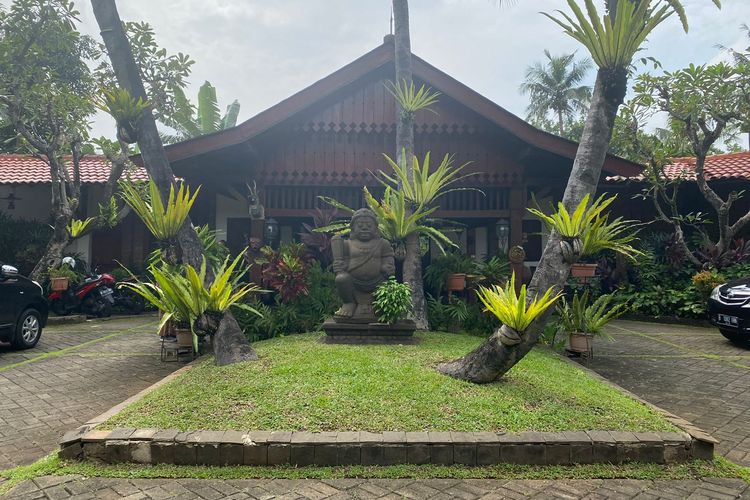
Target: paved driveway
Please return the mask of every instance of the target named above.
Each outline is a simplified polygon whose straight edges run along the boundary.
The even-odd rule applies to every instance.
[[[159,359],[159,342],[155,332],[157,322],[155,316],[140,316],[45,328],[38,347],[24,351],[13,351],[6,345],[0,343],[0,469],[31,463],[56,448],[59,437],[66,431],[72,429],[103,412],[157,381],[178,367],[176,363],[162,363]]]
[[[616,321],[607,328],[616,340],[612,343],[596,339],[594,358],[588,362],[588,366],[607,378],[649,401],[698,425],[720,441],[717,451],[738,464],[750,466],[750,349],[736,346],[728,342],[713,328],[660,324],[630,321]]]

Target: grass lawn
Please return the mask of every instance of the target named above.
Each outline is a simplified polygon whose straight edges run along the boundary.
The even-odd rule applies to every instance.
[[[717,477],[740,478],[750,483],[750,469],[738,466],[723,458],[717,458],[712,462],[696,460],[683,464],[667,465],[632,463],[616,465],[602,464],[563,466],[538,466],[503,464],[482,467],[423,465],[311,467],[283,466],[265,467],[241,466],[223,467],[123,464],[107,465],[88,462],[63,461],[53,454],[41,459],[33,464],[0,472],[0,496],[22,481],[48,475],[60,476],[73,474],[89,477],[124,478],[182,478],[205,479],[304,479],[379,478],[386,479],[409,478],[419,479],[436,478],[449,478],[464,479],[473,478],[510,480],[515,479],[615,479],[670,480],[696,479]]]
[[[500,382],[480,386],[455,380],[439,374],[432,367],[439,362],[459,357],[477,346],[483,339],[465,335],[442,333],[419,334],[420,344],[407,346],[364,346],[330,345],[319,342],[321,334],[298,335],[274,339],[253,344],[262,361],[218,367],[209,359],[126,409],[108,421],[105,427],[174,428],[182,430],[282,430],[333,431],[356,430],[378,432],[389,430],[408,431],[547,431],[580,430],[675,431],[674,427],[652,410],[565,362],[555,354],[540,348],[530,353]]]

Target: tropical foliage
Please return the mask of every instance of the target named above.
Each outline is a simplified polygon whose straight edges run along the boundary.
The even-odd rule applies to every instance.
[[[590,293],[588,289],[580,295],[575,293],[570,303],[563,299],[557,307],[557,312],[560,324],[564,331],[571,333],[586,333],[605,337],[609,337],[603,329],[606,324],[627,312],[628,306],[624,303],[615,303],[614,295],[602,295],[590,303]]]
[[[470,163],[466,163],[459,166],[454,165],[455,155],[446,154],[439,165],[434,171],[430,169],[430,154],[428,150],[421,164],[417,156],[413,156],[411,169],[398,164],[386,154],[383,155],[393,171],[393,175],[380,170],[378,178],[382,184],[395,190],[402,190],[406,199],[418,207],[431,207],[438,198],[454,191],[463,191],[470,190],[482,192],[478,188],[452,187],[468,178],[477,174],[476,172],[465,174],[460,174]]]
[[[546,64],[537,62],[526,69],[525,79],[520,88],[521,93],[529,96],[529,105],[527,109],[527,119],[536,122],[544,122],[551,112],[557,120],[557,133],[562,136],[566,135],[566,123],[571,122],[580,114],[585,113],[591,98],[591,87],[580,84],[592,67],[590,60],[574,61],[575,53],[558,56],[552,56],[549,51],[545,50]]]
[[[414,83],[403,81],[401,84],[388,81],[385,86],[388,92],[392,94],[401,107],[403,115],[411,119],[416,112],[420,110],[425,109],[434,113],[436,112],[429,107],[438,101],[437,97],[440,95],[440,92],[432,91],[432,89],[423,85],[417,90]]]
[[[443,253],[446,247],[456,247],[455,243],[440,229],[435,225],[436,221],[429,216],[436,211],[438,207],[428,208],[421,206],[412,209],[403,190],[395,190],[387,186],[381,200],[377,200],[366,187],[363,188],[365,200],[368,207],[375,213],[381,235],[394,244],[403,243],[410,235],[424,235],[434,242]],[[340,234],[346,234],[349,230],[349,221],[340,221],[316,230],[323,232],[334,232]],[[329,197],[321,197],[322,200],[346,213],[352,214],[355,210]]]
[[[82,236],[89,230],[94,227],[95,219],[90,217],[84,220],[72,219],[69,223],[67,229],[70,237],[74,239],[78,238]]]
[[[259,313],[241,302],[244,297],[253,292],[258,292],[259,288],[251,284],[240,284],[238,278],[244,273],[238,268],[243,256],[239,256],[230,263],[228,257],[216,273],[216,277],[206,289],[206,264],[205,259],[199,271],[187,264],[182,270],[163,264],[159,267],[153,266],[149,269],[155,283],[141,282],[125,282],[120,285],[135,291],[162,312],[160,328],[170,320],[185,324],[191,324],[200,316],[206,312],[214,312],[221,313],[233,306],[244,308],[255,314]]]
[[[684,9],[679,0],[665,0],[619,1],[610,3],[616,5],[616,11],[600,18],[593,0],[584,0],[586,14],[575,0],[567,0],[568,5],[573,13],[573,17],[559,10],[559,18],[543,13],[563,28],[564,32],[586,47],[599,68],[628,68],[634,56],[650,33],[667,18],[673,14],[677,13],[684,30],[688,31],[688,24]],[[715,5],[720,6],[720,0],[712,0]]]
[[[373,305],[378,318],[378,321],[382,323],[393,324],[407,316],[412,309],[411,288],[408,283],[399,283],[394,277],[390,277],[388,280],[380,284],[373,294]]]
[[[175,135],[164,135],[168,142],[176,142],[230,128],[236,125],[240,109],[240,104],[236,99],[227,107],[225,113],[221,115],[218,104],[216,89],[206,80],[203,85],[199,88],[197,106],[193,106],[187,98],[182,90],[178,89],[175,93],[175,112],[169,116],[165,116],[163,121],[178,133]]]
[[[518,294],[516,292],[514,272],[505,287],[497,285],[489,287],[479,287],[477,295],[486,309],[494,315],[505,325],[519,333],[524,331],[530,326],[532,322],[557,301],[561,294],[554,294],[552,289],[547,290],[543,295],[531,297],[527,300],[527,291],[526,284],[522,285]]]
[[[636,238],[632,228],[635,221],[628,220],[618,217],[610,221],[609,214],[604,210],[616,199],[616,195],[608,198],[605,193],[589,204],[590,194],[585,195],[572,214],[568,212],[563,203],[558,203],[558,211],[548,215],[536,208],[528,208],[529,212],[540,218],[550,231],[555,229],[564,239],[575,239],[580,240],[579,247],[574,250],[578,257],[595,254],[607,249],[632,257],[640,253],[630,245]]]
[[[165,205],[162,201],[162,197],[154,181],[150,179],[145,190],[138,185],[126,182],[120,182],[121,196],[139,217],[154,236],[161,241],[167,241],[175,238],[188,216],[191,208],[200,190],[199,186],[191,196],[190,188],[181,183],[176,194],[174,186],[170,186],[170,195]]]

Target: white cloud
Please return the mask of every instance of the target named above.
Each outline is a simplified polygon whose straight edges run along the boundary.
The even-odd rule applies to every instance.
[[[240,120],[246,119],[316,81],[378,45],[389,28],[390,0],[121,0],[118,4],[123,19],[147,21],[154,26],[160,44],[172,52],[180,51],[190,54],[195,61],[189,94],[194,96],[203,80],[210,80],[216,87],[222,107],[237,98],[242,105]],[[538,12],[566,8],[563,0],[526,0],[509,7],[499,7],[491,0],[411,0],[412,48],[416,54],[516,114],[523,115],[527,100],[517,92],[526,67],[542,57],[545,48],[556,54],[578,50],[579,55],[587,55],[579,45]],[[710,0],[684,0],[691,23],[691,32],[685,35],[676,19],[670,19],[653,34],[643,54],[658,57],[669,70],[691,63],[708,62],[719,53],[716,44],[731,46],[742,36],[738,25],[750,21],[750,3],[746,0],[724,0],[724,10],[717,11]],[[85,31],[98,37],[98,31],[88,1],[78,1]],[[97,120],[96,132],[110,135],[110,125]]]

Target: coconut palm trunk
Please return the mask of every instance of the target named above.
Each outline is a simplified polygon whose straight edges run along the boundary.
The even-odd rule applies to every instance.
[[[114,0],[91,0],[93,10],[119,85],[130,93],[133,98],[147,100],[145,89]],[[146,170],[157,185],[164,200],[168,197],[170,188],[174,182],[174,176],[157,129],[155,120],[151,110],[147,109],[141,116],[138,125],[138,143]],[[214,348],[217,364],[222,365],[243,361],[258,359],[231,313],[227,310],[215,335]],[[203,258],[203,250],[201,242],[188,217],[179,234],[177,253],[182,262],[200,268]],[[207,280],[212,280],[214,276],[207,276]]]
[[[406,254],[403,265],[403,280],[411,285],[413,310],[412,315],[418,329],[428,329],[428,324],[423,283],[419,235],[415,233],[406,238]],[[397,85],[403,85],[405,81],[407,86],[412,85],[412,73],[409,22],[408,0],[393,0],[395,63],[395,76]],[[397,160],[400,165],[405,165],[408,170],[409,180],[413,180],[413,173],[412,160],[414,153],[414,128],[413,113],[404,113],[398,104],[399,108],[396,130],[396,152]]]
[[[600,70],[598,72],[588,116],[563,199],[566,209],[573,211],[586,194],[595,192],[610,140],[618,108],[622,103],[626,92],[627,74],[625,70]],[[528,353],[536,344],[552,310],[551,307],[526,330],[522,343],[510,348],[501,343],[499,330],[473,351],[462,358],[440,365],[437,370],[452,377],[477,383],[489,383],[501,377]],[[570,271],[570,265],[564,262],[559,246],[560,238],[554,231],[548,241],[529,287],[530,298],[551,288],[562,289]]]

